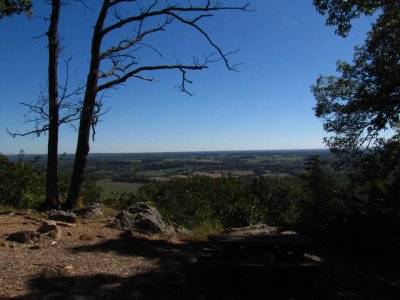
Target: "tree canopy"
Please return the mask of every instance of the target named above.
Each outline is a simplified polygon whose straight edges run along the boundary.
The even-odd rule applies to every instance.
[[[32,4],[31,0],[1,0],[0,3],[0,20],[4,18],[5,16],[8,17],[12,16],[14,14],[20,14],[23,12],[29,17],[31,16],[32,10]]]
[[[317,101],[315,108],[315,115],[324,120],[324,129],[329,135],[324,140],[330,148],[338,153],[356,153],[361,149],[380,148],[389,141],[398,139],[398,127],[400,108],[400,2],[394,1],[313,1],[321,13],[328,13],[327,25],[338,25],[337,33],[344,36],[348,33],[351,27],[349,22],[362,13],[369,14],[378,9],[381,11],[368,34],[364,44],[356,47],[352,64],[341,60],[337,64],[337,70],[341,76],[320,76],[312,89]]]

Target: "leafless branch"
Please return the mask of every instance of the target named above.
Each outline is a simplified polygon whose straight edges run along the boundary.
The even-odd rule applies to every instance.
[[[71,89],[69,69],[69,65],[72,59],[64,57],[64,61],[66,68],[66,74],[64,84],[58,87],[60,92],[58,102],[58,106],[62,115],[58,121],[58,125],[66,124],[75,127],[74,123],[78,121],[80,117],[81,103],[79,99],[84,90],[85,84],[78,83],[74,89]],[[50,117],[48,113],[48,96],[46,92],[41,92],[36,102],[26,103],[19,103],[23,106],[26,107],[28,112],[24,116],[25,120],[24,123],[28,125],[33,124],[34,129],[21,132],[12,132],[7,128],[7,133],[13,137],[33,135],[40,136],[49,130],[49,119]]]
[[[103,36],[109,32],[119,28],[127,24],[134,22],[141,21],[147,18],[152,17],[166,15],[176,15],[179,13],[184,13],[206,12],[228,10],[236,10],[247,11],[249,4],[242,6],[231,6],[233,7],[225,6],[211,6],[210,1],[208,1],[207,5],[203,6],[195,7],[189,6],[191,7],[169,6],[161,10],[153,11],[151,10],[157,5],[153,4],[146,12],[143,12],[138,15],[127,18],[113,24],[109,26],[104,28],[101,32]],[[109,3],[109,8],[121,2],[127,2],[123,0],[116,0]]]
[[[142,72],[146,71],[167,70],[175,69],[182,70],[201,70],[207,68],[207,66],[205,65],[161,65],[159,66],[146,66],[140,67],[131,71],[127,73],[123,76],[117,79],[113,80],[110,81],[98,86],[96,91],[101,91],[105,89],[110,88],[117,85],[122,83],[129,79],[131,77],[138,77],[137,75]]]

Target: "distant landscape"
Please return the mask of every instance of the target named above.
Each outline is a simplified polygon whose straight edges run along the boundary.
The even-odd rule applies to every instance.
[[[146,183],[167,181],[173,178],[179,178],[193,176],[221,177],[226,176],[236,177],[249,183],[253,178],[260,176],[269,177],[298,177],[305,169],[304,161],[310,157],[317,155],[326,163],[325,168],[330,169],[335,157],[326,149],[303,149],[301,150],[223,151],[152,153],[98,153],[90,154],[86,175],[87,179],[95,180],[97,185],[102,191],[102,198],[107,198],[114,194],[135,192]],[[65,154],[60,159],[60,169],[67,172],[72,170],[74,155]],[[36,158],[38,166],[46,163],[46,155],[25,155],[25,158],[31,160]],[[17,160],[18,155],[10,155],[9,159]]]

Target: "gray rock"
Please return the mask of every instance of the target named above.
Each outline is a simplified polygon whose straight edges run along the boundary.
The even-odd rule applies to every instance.
[[[96,218],[102,216],[103,216],[103,212],[99,203],[95,203],[83,208],[74,210],[74,213],[79,216],[88,219]]]
[[[116,218],[124,229],[141,232],[142,233],[164,233],[167,231],[168,227],[164,221],[163,221],[161,216],[157,209],[148,205],[148,204],[143,202],[139,202],[129,207],[127,211],[123,211],[118,214]]]
[[[74,223],[77,221],[77,217],[75,213],[71,212],[67,212],[60,210],[51,210],[49,213],[48,219],[53,220],[60,221],[68,223]]]
[[[40,233],[39,233],[35,231],[19,231],[21,232],[16,232],[9,235],[6,240],[21,243],[28,243],[32,241],[34,241],[40,238]]]
[[[151,206],[147,203],[143,202],[139,202],[132,205],[126,210],[120,212],[116,217],[118,222],[121,227],[127,230],[135,231],[147,234],[174,234],[176,233],[181,234],[190,235],[190,231],[181,227],[176,224],[169,224],[164,221],[162,217],[157,208]]]
[[[48,221],[44,221],[41,226],[37,229],[37,232],[43,233],[47,233],[54,230],[58,229],[56,222],[51,220],[46,220]]]

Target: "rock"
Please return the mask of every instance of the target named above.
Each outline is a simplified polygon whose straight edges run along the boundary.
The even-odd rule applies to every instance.
[[[170,232],[176,233],[181,235],[190,236],[194,233],[183,227],[182,227],[175,223],[172,223],[170,226]]]
[[[37,232],[43,233],[47,233],[54,230],[58,229],[58,227],[55,221],[49,220],[45,221],[44,221],[41,226],[37,229]]]
[[[123,229],[134,231],[147,234],[176,234],[174,233],[189,235],[192,233],[184,228],[180,227],[176,224],[169,224],[163,221],[162,217],[157,208],[151,206],[147,203],[143,202],[139,202],[132,205],[126,210],[122,211],[116,216],[116,220]]]
[[[48,219],[53,220],[60,221],[68,223],[74,223],[77,221],[77,217],[75,213],[71,212],[67,212],[60,210],[51,210],[49,213]]]
[[[30,247],[29,248],[29,249],[34,250],[40,250],[41,248],[41,246],[39,245],[34,245]]]
[[[124,229],[141,232],[142,233],[162,233],[167,231],[168,227],[164,221],[163,221],[161,216],[157,209],[148,205],[148,204],[143,202],[139,202],[134,204],[128,208],[128,211],[123,211],[118,214],[116,218]]]
[[[83,208],[74,210],[74,213],[77,215],[87,219],[97,218],[98,217],[103,216],[103,212],[100,204],[99,203],[95,203]]]
[[[46,280],[52,280],[63,276],[63,270],[59,269],[61,268],[53,267],[47,267],[43,269],[40,275],[41,279]]]
[[[22,231],[14,233],[13,233],[8,236],[6,240],[21,243],[28,243],[32,241],[34,241],[40,238],[40,233],[39,233],[35,231]]]
[[[57,227],[57,228],[53,230],[48,232],[47,235],[50,238],[56,240],[60,240],[62,238],[63,232],[60,228]]]

